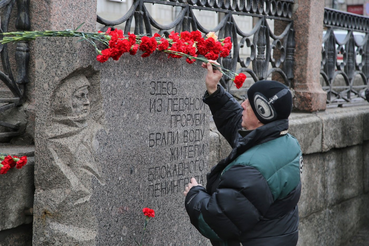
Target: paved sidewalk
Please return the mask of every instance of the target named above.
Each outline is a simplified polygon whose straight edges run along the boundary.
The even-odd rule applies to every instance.
[[[369,246],[369,225],[366,225],[357,232],[349,241],[345,246]]]

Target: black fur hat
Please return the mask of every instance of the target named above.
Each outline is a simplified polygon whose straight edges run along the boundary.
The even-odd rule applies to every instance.
[[[249,89],[247,93],[250,104],[255,114],[261,123],[266,124],[273,121],[280,119],[287,119],[292,111],[292,95],[290,91],[286,86],[279,82],[275,81],[269,81],[265,80],[263,81],[259,81],[253,84]]]

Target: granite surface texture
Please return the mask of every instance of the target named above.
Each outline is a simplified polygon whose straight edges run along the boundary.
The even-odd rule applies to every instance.
[[[323,25],[324,9],[324,1],[318,0],[299,0],[294,5],[294,13],[292,18],[294,22],[295,38],[296,43],[294,60],[295,62],[293,87],[295,91],[294,102],[294,106],[297,110],[307,112],[313,112],[323,110],[326,108],[326,92],[323,91],[320,82],[320,74],[315,71],[320,71],[321,57],[316,51],[321,50],[321,42],[317,42],[317,40],[322,40]]]
[[[191,177],[196,177],[200,183],[205,185],[205,176],[208,171],[209,135],[209,110],[201,100],[205,90],[204,79],[205,71],[197,64],[189,65],[182,59],[168,59],[165,54],[156,53],[147,58],[125,55],[118,61],[110,61],[100,65],[96,60],[93,48],[74,39],[49,39],[41,39],[36,45],[36,75],[37,81],[36,146],[36,156],[38,163],[35,169],[34,245],[132,245],[143,238],[144,245],[206,245],[207,241],[191,225],[184,208],[183,190]],[[156,217],[149,221],[145,236],[143,230],[145,218],[141,210],[146,207],[156,210]]]
[[[65,0],[61,1],[55,0],[50,0],[46,1],[42,0],[34,0],[30,1],[31,25],[31,30],[57,30],[74,29],[83,24],[79,30],[79,31],[90,32],[94,32],[96,28],[96,20],[97,0],[80,0],[76,1],[72,0]]]

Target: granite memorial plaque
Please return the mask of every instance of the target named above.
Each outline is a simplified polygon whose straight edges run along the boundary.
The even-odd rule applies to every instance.
[[[183,190],[191,177],[197,178],[198,182],[205,185],[206,175],[210,168],[207,160],[209,151],[209,124],[210,112],[201,99],[205,90],[204,80],[205,70],[198,64],[187,64],[184,59],[168,59],[166,54],[156,53],[147,58],[125,55],[118,61],[109,61],[103,64],[97,63],[93,48],[72,38],[47,38],[36,41],[36,74],[37,92],[36,149],[35,180],[36,184],[34,226],[34,245],[132,245],[143,240],[143,245],[205,245],[209,243],[191,225],[185,210]],[[142,210],[145,206],[155,210],[156,216],[150,219],[145,234],[143,229],[145,220]]]

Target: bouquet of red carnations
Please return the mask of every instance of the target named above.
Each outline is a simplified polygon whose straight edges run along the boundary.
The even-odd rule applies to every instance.
[[[230,36],[219,41],[215,33],[213,32],[208,33],[204,39],[200,31],[194,31],[190,32],[186,31],[180,33],[172,32],[171,33],[168,38],[163,37],[156,33],[152,37],[144,36],[137,36],[129,32],[127,37],[125,37],[122,30],[118,29],[113,30],[109,28],[105,33],[106,37],[108,41],[107,48],[101,51],[97,49],[98,54],[97,60],[102,63],[106,62],[110,58],[117,60],[125,53],[136,54],[138,50],[143,51],[142,57],[148,57],[155,51],[159,51],[167,53],[169,58],[177,58],[186,57],[186,61],[190,64],[194,63],[197,60],[202,61],[207,63],[210,60],[216,60],[222,57],[227,57],[232,49],[232,44]],[[242,73],[237,74],[216,64],[212,65],[216,67],[225,75],[234,81],[237,88],[240,88],[246,79],[246,75]]]
[[[79,37],[83,40],[87,41],[94,46],[98,54],[96,58],[99,62],[103,63],[107,61],[111,58],[117,61],[125,52],[135,56],[139,49],[142,53],[141,57],[148,57],[155,51],[163,52],[167,53],[169,58],[177,58],[186,57],[186,61],[191,64],[198,60],[206,63],[210,60],[216,60],[222,57],[227,57],[230,53],[232,46],[231,38],[229,37],[219,40],[214,32],[210,32],[204,38],[200,31],[191,31],[193,32],[184,31],[180,33],[171,32],[168,38],[162,36],[156,33],[151,37],[129,33],[125,37],[122,30],[109,28],[106,32],[89,33],[79,32],[77,30],[53,31],[35,31],[13,32],[2,33],[3,37],[0,43],[4,44],[12,42],[35,40],[38,37]],[[219,70],[234,82],[237,88],[241,88],[247,76],[242,73],[238,74],[217,64],[212,64],[214,68]],[[95,42],[103,43],[107,48],[100,50]]]
[[[16,167],[14,168],[20,169],[25,165],[27,164],[27,156],[24,156],[20,157],[2,154],[0,152],[0,162],[1,160],[0,167],[0,174],[6,174],[9,170],[10,169]]]

